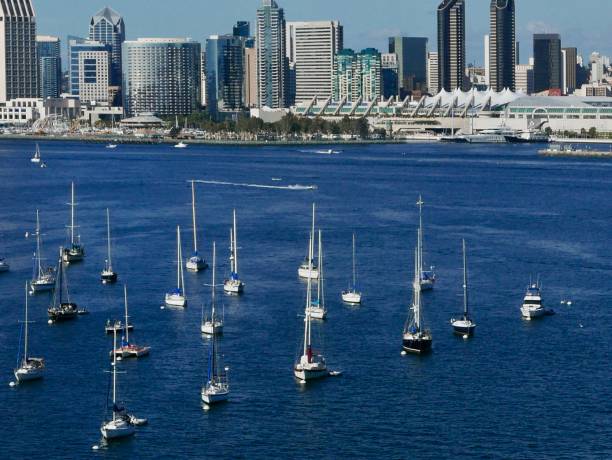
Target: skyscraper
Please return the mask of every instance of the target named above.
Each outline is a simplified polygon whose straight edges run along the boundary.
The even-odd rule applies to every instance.
[[[254,43],[247,43],[244,52],[244,103],[246,107],[251,108],[257,107],[258,101],[257,61],[257,49]]]
[[[244,78],[243,61],[243,42],[239,36],[229,35],[214,35],[209,37],[206,43],[206,89],[208,110],[215,116],[220,111],[234,111],[243,108],[243,82]]]
[[[61,90],[61,56],[60,41],[58,37],[50,36],[36,36],[37,48],[37,53],[39,65],[39,73],[40,97],[45,98],[55,98],[59,97]]]
[[[288,61],[286,55],[285,25],[284,10],[278,6],[275,0],[263,0],[262,6],[257,11],[257,37],[258,89],[259,107],[281,108],[286,106],[287,94]]]
[[[562,69],[561,40],[559,34],[534,34],[534,90],[536,93],[549,90],[555,90],[560,92],[562,89]]]
[[[350,49],[344,49],[337,54],[335,59],[334,70],[333,100],[340,101],[345,98],[349,102],[357,102],[360,98],[364,101],[374,101],[378,99],[382,96],[382,71],[381,54],[375,49],[369,48],[357,53]]]
[[[121,52],[122,48],[122,44],[125,40],[125,25],[122,17],[115,11],[109,7],[105,7],[93,16],[90,21],[89,32],[89,39],[111,46],[111,77],[110,81],[111,85],[117,86],[121,86],[122,72],[121,66],[122,60]]]
[[[238,37],[249,38],[250,36],[250,22],[246,21],[237,21],[233,28],[233,34],[231,35]]]
[[[78,96],[80,100],[87,102],[95,101],[98,102],[109,102],[109,90],[111,66],[112,46],[91,40],[68,36],[69,68],[69,78],[70,94]]]
[[[485,78],[485,82],[488,88],[491,83],[490,74],[490,37],[488,34],[484,36],[484,60]]]
[[[5,102],[11,99],[20,98],[33,98],[39,95],[38,73],[38,64],[36,56],[36,19],[31,0],[1,0],[0,5],[0,102]]]
[[[343,47],[343,28],[338,21],[318,21],[314,22],[286,22],[286,50],[290,65],[295,63],[295,103],[299,103],[312,100],[315,96],[322,99],[331,98],[333,83],[333,69],[335,56]]]
[[[439,77],[438,70],[438,52],[428,52],[427,61],[427,81],[428,93],[436,95],[440,90],[438,78]]]
[[[382,53],[381,58],[382,92],[383,98],[388,99],[391,97],[399,97],[398,59],[396,53]]]
[[[515,89],[515,67],[517,63],[517,58],[515,24],[515,4],[514,0],[491,0],[490,9],[490,42],[489,51],[490,59],[489,61],[490,65],[489,86],[496,91],[501,91],[506,88],[513,90]]]
[[[562,53],[563,85],[564,94],[572,94],[577,87],[577,48],[573,47],[574,48],[563,48]]]
[[[187,115],[193,112],[199,107],[201,73],[200,75],[201,44],[189,39],[140,38],[133,41],[125,41],[122,49],[124,79],[123,84],[124,111],[128,117],[143,113],[153,113],[159,116]]]
[[[464,0],[445,0],[439,5],[437,14],[438,18],[438,80],[440,88],[448,91],[452,91],[457,88],[466,89],[465,78],[466,57],[465,40],[465,5]]]
[[[398,78],[400,93],[402,98],[416,90],[419,91],[425,91],[427,84],[427,49],[428,39],[421,37],[391,37],[389,40],[389,45],[388,52],[397,54],[398,74]]]

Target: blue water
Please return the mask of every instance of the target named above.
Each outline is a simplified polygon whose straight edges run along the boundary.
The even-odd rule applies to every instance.
[[[0,458],[416,458],[556,458],[612,458],[612,406],[610,357],[612,278],[612,161],[539,158],[533,146],[482,147],[435,145],[346,146],[339,155],[321,155],[291,147],[244,148],[191,146],[180,152],[168,146],[121,146],[112,152],[97,144],[40,143],[48,169],[35,168],[29,161],[34,145],[27,142],[1,142],[0,147],[0,255],[8,258],[12,271],[0,275]],[[317,190],[281,190],[222,185],[198,185],[201,250],[210,261],[213,239],[219,249],[219,278],[226,276],[231,209],[238,209],[241,274],[247,286],[243,298],[223,297],[226,327],[220,344],[225,364],[230,367],[231,402],[204,412],[200,399],[209,342],[199,334],[202,303],[209,304],[211,272],[185,275],[190,305],[185,311],[160,310],[164,294],[175,282],[175,226],[182,225],[185,256],[191,251],[189,179],[270,185],[317,185]],[[24,282],[30,275],[34,241],[23,236],[34,228],[36,207],[41,211],[46,256],[53,262],[59,245],[65,243],[70,180],[76,181],[80,232],[88,254],[85,262],[68,268],[71,297],[92,312],[72,323],[46,325],[47,295],[31,298],[31,352],[46,359],[47,369],[44,381],[9,389],[18,346]],[[302,386],[294,380],[291,367],[299,351],[305,291],[295,273],[306,252],[310,205],[316,200],[326,255],[328,320],[316,328],[315,339],[333,369],[343,369],[344,376]],[[112,341],[102,331],[106,319],[122,313],[122,281],[128,283],[134,342],[152,346],[149,358],[121,363],[120,395],[132,412],[151,421],[132,438],[95,451],[106,400],[108,355]],[[412,259],[418,221],[416,202],[420,193],[425,201],[425,263],[436,266],[439,279],[435,291],[424,296],[424,314],[434,336],[434,352],[428,357],[401,356],[401,335],[411,297]],[[477,335],[468,342],[454,336],[447,321],[461,310],[461,238],[467,238],[473,312],[478,324]],[[540,276],[545,300],[558,314],[529,324],[520,319],[519,306],[530,278]],[[360,307],[346,307],[339,298],[350,277],[352,231],[357,233],[358,270],[365,303]],[[105,287],[97,280],[105,258],[105,207],[111,208],[115,264],[121,283]],[[566,298],[574,301],[570,307],[559,303]]]

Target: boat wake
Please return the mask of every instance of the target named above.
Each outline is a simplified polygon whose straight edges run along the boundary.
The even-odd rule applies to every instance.
[[[315,185],[298,185],[300,184],[282,186],[272,185],[259,184],[237,183],[221,181],[203,180],[196,180],[195,182],[212,185],[220,185],[240,187],[244,187],[265,189],[288,190],[297,191],[316,190],[318,187]]]

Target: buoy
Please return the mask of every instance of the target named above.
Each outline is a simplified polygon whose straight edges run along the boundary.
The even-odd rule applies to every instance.
[[[16,385],[17,384],[13,381],[12,380],[9,384],[10,387],[15,387]]]
[[[92,450],[97,450],[99,449],[99,445],[93,445],[92,448]]]
[[[468,334],[464,334],[463,337],[463,339],[468,339],[469,338]]]
[[[406,351],[402,350],[401,353],[402,356],[405,356],[407,354]]]
[[[50,318],[48,321],[48,324],[53,324],[53,322]]]
[[[162,305],[161,307],[160,305],[160,309],[164,310],[165,308],[166,307]]]

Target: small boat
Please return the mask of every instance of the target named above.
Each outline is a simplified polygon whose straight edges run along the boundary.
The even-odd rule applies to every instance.
[[[317,285],[317,299],[312,301],[310,305],[307,308],[308,312],[312,318],[322,320],[326,319],[327,311],[325,306],[324,285],[323,255],[322,248],[322,233],[319,229],[318,236],[318,255],[319,277]]]
[[[30,357],[28,354],[29,335],[28,306],[28,285],[26,282],[25,293],[25,319],[23,324],[24,338],[24,344],[23,355],[19,360],[19,367],[14,370],[15,377],[18,383],[35,380],[43,378],[44,369],[45,367],[43,358]]]
[[[62,262],[62,257],[65,253],[64,249],[60,247],[60,258],[58,264],[56,282],[53,290],[52,303],[48,309],[49,323],[61,322],[75,319],[80,313],[77,304],[70,301],[70,298],[67,285],[67,278],[65,266]]]
[[[422,262],[420,258],[421,253],[420,244],[421,240],[420,230],[418,230],[417,247],[415,250],[415,272],[413,286],[413,298],[410,316],[404,328],[402,348],[402,354],[411,353],[421,354],[429,352],[432,346],[432,339],[431,332],[423,327],[422,322],[422,302],[420,276],[422,269]]]
[[[342,298],[343,302],[356,305],[361,303],[362,296],[361,292],[357,290],[356,283],[356,268],[355,245],[355,235],[353,232],[352,243],[352,284],[348,290],[342,292]]]
[[[116,320],[108,319],[106,322],[105,326],[105,330],[106,334],[113,334],[114,331],[117,330],[117,332],[124,333],[125,331],[125,326],[122,322],[121,320]],[[128,331],[132,331],[134,328],[133,324],[128,324]]]
[[[118,144],[110,143],[106,145],[106,148],[109,149],[115,149],[119,146],[116,145]]]
[[[121,346],[119,348],[115,347],[114,350],[115,355],[124,358],[138,358],[149,355],[150,347],[144,346],[140,346],[130,343],[129,338],[129,325],[126,331],[124,330],[121,342]],[[124,285],[124,298],[125,324],[129,324],[127,290],[127,285]],[[120,328],[116,328],[113,331],[114,334]]]
[[[326,361],[323,355],[313,349],[312,342],[312,320],[309,308],[312,303],[312,279],[310,276],[307,280],[307,288],[305,312],[304,327],[303,350],[302,354],[294,365],[294,375],[300,382],[305,383],[311,380],[323,378],[329,376]],[[311,234],[309,244],[309,255],[310,265],[312,265],[313,255],[313,238],[314,234]]]
[[[173,290],[165,294],[165,304],[169,307],[178,307],[183,308],[187,306],[187,301],[184,286],[184,277],[182,261],[181,236],[180,226],[177,226],[177,287]]]
[[[227,373],[228,368],[222,368],[218,353],[218,339],[216,335],[212,337],[209,353],[209,359],[207,381],[201,390],[201,398],[204,403],[209,406],[218,403],[227,401],[230,393],[229,382]]]
[[[421,291],[432,290],[434,287],[436,281],[436,277],[433,265],[429,270],[423,270],[421,266],[420,279]],[[423,231],[422,208],[424,203],[420,195],[417,204],[419,208],[419,226],[420,232],[419,232],[421,240],[419,245],[421,253],[419,257],[422,264],[423,258],[422,252],[423,250]]]
[[[476,327],[476,325],[470,317],[469,315],[468,302],[468,282],[467,261],[465,240],[463,240],[463,295],[464,305],[463,314],[460,319],[451,319],[451,324],[455,333],[467,337],[472,336]]]
[[[244,284],[240,278],[238,272],[238,258],[237,235],[236,210],[233,210],[233,229],[230,230],[230,266],[231,273],[230,278],[224,281],[224,292],[238,295],[243,293],[244,289]]]
[[[324,154],[329,155],[336,153],[331,149],[320,149],[322,150],[317,150],[316,153],[320,154]]]
[[[198,272],[207,268],[206,262],[199,256],[198,251],[197,229],[196,220],[196,208],[195,185],[195,181],[191,181],[192,195],[192,215],[193,235],[194,251],[192,257],[189,258],[186,264],[186,267],[188,271]]]
[[[530,284],[526,292],[521,309],[522,319],[529,320],[550,314],[547,309],[543,306],[541,292],[541,287],[538,281],[534,284]]]
[[[215,336],[223,333],[223,318],[218,318],[216,312],[216,243],[213,241],[213,262],[212,273],[211,296],[211,314],[210,318],[205,318],[202,314],[201,331],[203,334]]]
[[[187,148],[188,145],[184,143],[182,141],[180,142],[179,143],[174,145],[174,148],[178,148],[182,149]]]
[[[123,438],[131,436],[135,433],[135,428],[130,419],[131,415],[127,414],[126,409],[117,404],[117,355],[112,353],[113,357],[112,364],[112,404],[111,408],[112,416],[103,422],[100,429],[102,436],[107,440],[111,440]],[[117,341],[117,332],[115,329],[113,340],[113,350],[116,349]]]
[[[113,269],[112,265],[111,250],[111,244],[110,221],[110,217],[109,210],[108,207],[106,211],[107,223],[107,258],[105,261],[105,266],[101,273],[101,280],[103,284],[112,284],[117,281],[118,275]]]
[[[5,258],[1,258],[0,256],[0,273],[9,271],[10,267],[10,266],[6,260]]]
[[[313,279],[317,280],[319,277],[319,272],[318,267],[314,264],[314,260],[309,260],[307,256],[300,266],[298,270],[298,274],[300,278],[305,279]],[[315,221],[315,214],[316,208],[313,202],[312,209],[312,214],[311,235],[314,235]]]
[[[53,268],[49,267],[43,267],[42,262],[43,258],[41,257],[42,243],[39,215],[38,209],[36,212],[36,251],[34,259],[34,271],[32,279],[30,282],[30,289],[32,294],[39,292],[52,290],[55,283],[55,273]]]
[[[34,156],[30,160],[32,163],[39,164],[42,162],[40,150],[39,145],[40,144],[36,143],[36,147]]]
[[[76,206],[75,197],[75,189],[74,182],[72,182],[71,187],[71,203],[70,201],[71,215],[69,229],[70,238],[69,247],[64,248],[63,260],[67,263],[77,262],[83,260],[85,254],[84,251],[84,247],[81,243],[80,236],[75,234],[76,224],[76,214],[75,210]]]

